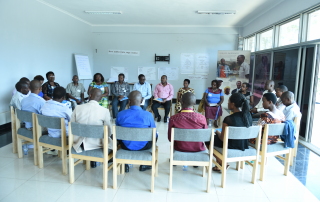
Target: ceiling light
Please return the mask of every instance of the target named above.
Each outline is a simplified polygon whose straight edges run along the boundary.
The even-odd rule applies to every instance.
[[[197,11],[196,13],[200,14],[213,15],[231,15],[236,14],[236,11],[234,10],[217,10],[215,11]]]
[[[111,15],[118,14],[122,14],[122,11],[84,11],[85,13],[90,14],[107,14]]]

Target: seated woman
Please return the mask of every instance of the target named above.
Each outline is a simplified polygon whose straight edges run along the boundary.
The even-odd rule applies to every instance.
[[[46,73],[46,77],[48,81],[42,85],[42,89],[43,97],[46,101],[49,100],[51,100],[53,97],[53,92],[56,87],[60,87],[61,86],[57,83],[53,81],[55,81],[55,76],[53,72],[51,71],[50,71]]]
[[[90,93],[91,89],[95,88],[99,88],[102,92],[102,97],[100,101],[99,100],[99,105],[105,108],[108,108],[108,100],[109,90],[108,86],[106,82],[104,82],[104,78],[102,74],[100,73],[96,73],[93,77],[93,81],[90,83],[87,94],[90,95]]]
[[[179,89],[178,93],[177,102],[175,106],[175,114],[178,114],[182,109],[181,103],[181,99],[183,95],[184,94],[189,92],[193,94],[195,94],[194,91],[194,89],[188,87],[190,83],[190,80],[189,79],[185,79],[184,82],[184,87]],[[195,111],[195,107],[193,105],[193,111]]]
[[[260,118],[257,124],[262,126],[262,131],[261,144],[262,142],[262,141],[264,129],[265,124],[276,124],[285,121],[285,117],[282,111],[278,110],[275,105],[277,101],[276,95],[273,93],[265,93],[263,96],[263,108],[266,109],[270,110],[260,115]],[[276,143],[278,140],[279,136],[268,136],[268,141],[267,143],[268,145]],[[257,140],[255,138],[249,140],[250,143],[255,144],[255,140]]]
[[[233,113],[233,114],[228,116],[224,119],[221,133],[217,130],[214,139],[214,146],[218,147],[223,148],[223,142],[225,133],[225,129],[227,126],[240,127],[248,127],[252,126],[252,119],[248,102],[244,96],[240,93],[235,93],[230,96],[228,103],[228,109],[234,112]],[[236,149],[244,151],[244,150],[249,148],[249,143],[248,139],[246,140],[236,139],[238,140],[228,139],[228,148],[231,149]],[[222,165],[222,160],[218,158],[218,157],[214,155],[218,164]],[[213,166],[213,171],[220,171],[220,170],[216,165],[214,168]],[[229,167],[228,163],[227,165],[227,169]]]
[[[217,120],[219,116],[222,116],[222,111],[221,104],[223,103],[224,99],[224,95],[222,90],[218,88],[220,83],[216,80],[213,80],[211,83],[212,87],[208,87],[206,91],[205,92],[204,98],[205,104],[205,116],[207,120],[207,124],[209,123],[209,119],[214,119],[214,127],[218,128]],[[210,104],[213,104],[211,107]]]
[[[248,83],[243,83],[241,87],[241,91],[240,92],[244,95],[246,99],[249,103],[250,106],[253,106],[254,104],[254,99],[253,94],[249,91],[248,90],[249,86],[250,88],[250,84]]]

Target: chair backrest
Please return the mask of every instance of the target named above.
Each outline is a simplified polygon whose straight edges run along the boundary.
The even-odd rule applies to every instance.
[[[136,141],[152,141],[153,139],[153,128],[130,128],[118,126],[116,126],[115,129],[114,133],[116,133],[116,138],[121,140]]]
[[[32,114],[34,113],[26,111],[25,111],[17,109],[16,108],[17,117],[20,121],[29,122],[33,122]]]
[[[73,135],[82,136],[80,137],[98,138],[104,138],[104,126],[102,125],[89,125],[72,122],[71,123],[71,130]]]
[[[282,123],[278,124],[267,124],[268,130],[268,136],[277,136],[282,135],[285,127],[285,123]]]
[[[204,142],[209,141],[211,140],[212,130],[213,129],[184,129],[174,128],[174,140],[180,141],[193,142]]]
[[[228,139],[246,139],[257,138],[259,135],[260,130],[260,126],[253,126],[246,128],[248,127],[235,127],[229,126],[228,128],[229,130]]]
[[[37,114],[38,124],[42,127],[44,127],[54,129],[61,129],[61,118],[59,117],[53,117],[42,115]]]

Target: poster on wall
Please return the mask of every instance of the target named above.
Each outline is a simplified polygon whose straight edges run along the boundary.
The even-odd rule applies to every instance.
[[[138,75],[143,74],[148,82],[149,79],[150,80],[157,80],[157,68],[155,67],[143,67],[139,66],[138,69]]]
[[[110,76],[111,74],[109,81],[108,79],[108,83],[110,81],[114,82],[112,81],[118,81],[118,76],[121,72],[122,73],[125,75],[125,79],[123,80],[128,81],[128,68],[126,67],[111,67],[111,72]]]
[[[192,53],[181,53],[181,74],[193,74],[194,72],[194,54]]]
[[[178,80],[179,76],[179,68],[177,67],[159,67],[158,72],[158,80],[161,80],[161,78],[164,74],[165,75],[167,76],[167,80]]]
[[[195,74],[197,74],[208,75],[209,73],[209,55],[207,54],[196,54],[195,61]]]
[[[218,51],[217,66],[217,80],[221,80],[222,82],[220,89],[222,89],[224,94],[224,101],[221,107],[227,108],[228,104],[228,100],[231,95],[241,90],[241,85],[244,83],[249,83],[250,65],[250,57],[251,51],[243,51],[239,50],[237,51]]]

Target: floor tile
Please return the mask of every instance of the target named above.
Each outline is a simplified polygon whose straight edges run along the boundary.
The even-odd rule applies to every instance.
[[[267,197],[261,198],[257,198],[249,196],[233,196],[221,195],[216,196],[218,197],[219,202],[233,202],[237,201],[242,202],[242,201],[251,202],[258,202],[256,201],[263,202],[269,202],[269,199]]]
[[[168,192],[167,197],[167,202],[171,202],[184,201],[186,202],[191,201],[218,201],[218,196],[215,194],[217,193],[206,193],[206,192],[199,194],[200,193],[193,194]]]
[[[13,161],[8,163],[7,166],[0,168],[0,177],[5,178],[10,178],[27,180],[29,179],[39,172],[40,172],[40,169],[27,159],[16,159]]]
[[[0,148],[0,157],[13,158],[18,158],[18,156],[16,152],[14,155],[13,150],[12,144],[13,143],[9,144]]]
[[[26,182],[26,180],[12,179],[4,178],[0,178],[0,201],[7,196],[16,189],[24,183]]]
[[[119,189],[116,194],[114,198],[113,202],[125,202],[123,201],[138,202],[144,201],[153,202],[162,202],[166,201],[167,193],[168,192],[160,192],[154,191],[154,193],[149,192],[151,191],[139,190],[121,189]]]
[[[1,172],[1,168],[7,165],[9,165],[7,164],[11,162],[14,161],[14,158],[10,158],[0,157],[0,170]]]

